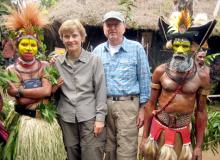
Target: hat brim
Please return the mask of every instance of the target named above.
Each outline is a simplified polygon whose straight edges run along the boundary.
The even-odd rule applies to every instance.
[[[120,18],[118,17],[114,17],[110,16],[112,17],[107,17],[101,21],[103,22],[103,23],[110,19],[115,19],[121,22],[125,22]]]

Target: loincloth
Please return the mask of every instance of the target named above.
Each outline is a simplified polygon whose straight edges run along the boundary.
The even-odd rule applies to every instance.
[[[151,133],[151,137],[156,141],[157,141],[162,131],[166,132],[165,133],[165,142],[164,144],[170,145],[174,145],[175,141],[175,137],[177,133],[180,133],[183,144],[187,144],[191,143],[190,136],[190,130],[189,125],[179,128],[170,128],[164,125],[158,120],[157,120],[155,116],[152,121],[150,135]]]
[[[192,158],[192,152],[190,136],[190,130],[189,125],[184,126],[179,128],[171,128],[164,125],[155,117],[154,116],[152,120],[150,134],[144,146],[144,154],[145,160],[151,159],[152,160],[175,160],[179,159],[184,160],[191,160]]]

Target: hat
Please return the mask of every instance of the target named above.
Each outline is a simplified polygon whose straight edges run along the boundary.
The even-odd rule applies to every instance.
[[[102,23],[103,22],[104,22],[109,19],[112,18],[112,19],[116,19],[122,22],[126,21],[125,20],[124,17],[121,12],[115,11],[110,11],[106,13],[103,17]]]
[[[181,16],[175,16],[177,17],[176,21],[174,17],[174,22],[170,22],[170,24],[162,17],[159,18],[159,26],[160,30],[164,36],[164,37],[166,40],[166,41],[175,39],[176,38],[185,38],[193,42],[196,42],[200,48],[203,44],[208,38],[216,24],[216,20],[214,20],[210,21],[205,24],[198,26],[192,26],[191,23],[190,17],[187,16],[190,15],[186,12],[184,11],[179,14]],[[183,26],[187,29],[183,32],[180,32],[180,27]],[[176,30],[174,30],[175,28],[176,26]]]
[[[5,24],[6,28],[13,32],[15,36],[15,41],[18,42],[22,39],[25,38],[31,38],[36,40],[40,43],[42,32],[43,34],[42,29],[47,23],[46,15],[45,17],[37,4],[31,3],[29,3],[21,6],[17,9],[11,9],[11,11],[9,15],[4,16]]]

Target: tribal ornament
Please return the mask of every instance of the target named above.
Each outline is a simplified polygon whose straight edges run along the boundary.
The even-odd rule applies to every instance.
[[[4,24],[10,31],[14,32],[16,37],[15,39],[18,43],[22,38],[30,38],[34,39],[38,41],[40,40],[40,35],[42,27],[44,27],[48,22],[42,12],[39,8],[38,5],[31,3],[29,3],[16,10],[15,9],[11,9],[11,13],[8,15],[4,16],[5,24]]]
[[[175,14],[172,14],[175,16],[172,16],[170,23],[169,29],[168,32],[173,33],[183,33],[190,28],[191,24],[191,18],[189,13],[188,10],[184,9],[186,10],[184,10],[181,12],[175,12]]]

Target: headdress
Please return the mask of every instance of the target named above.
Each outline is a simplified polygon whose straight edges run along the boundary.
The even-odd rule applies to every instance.
[[[176,38],[184,38],[188,39],[188,40],[196,43],[199,44],[198,50],[202,45],[208,38],[214,28],[216,24],[216,20],[214,20],[210,21],[203,25],[197,26],[192,26],[193,23],[191,19],[190,15],[186,9],[184,10],[180,12],[174,12],[171,17],[171,21],[169,22],[166,21],[163,17],[159,17],[159,26],[160,30],[164,36],[166,40],[167,41],[172,40]]]
[[[11,31],[15,32],[15,39],[18,43],[20,39],[25,38],[29,38],[36,39],[37,41],[41,40],[39,38],[42,27],[46,25],[47,22],[45,16],[44,17],[41,11],[37,5],[32,3],[27,3],[29,4],[24,5],[20,8],[16,9],[12,9],[9,15],[4,16],[5,24],[6,27]]]

